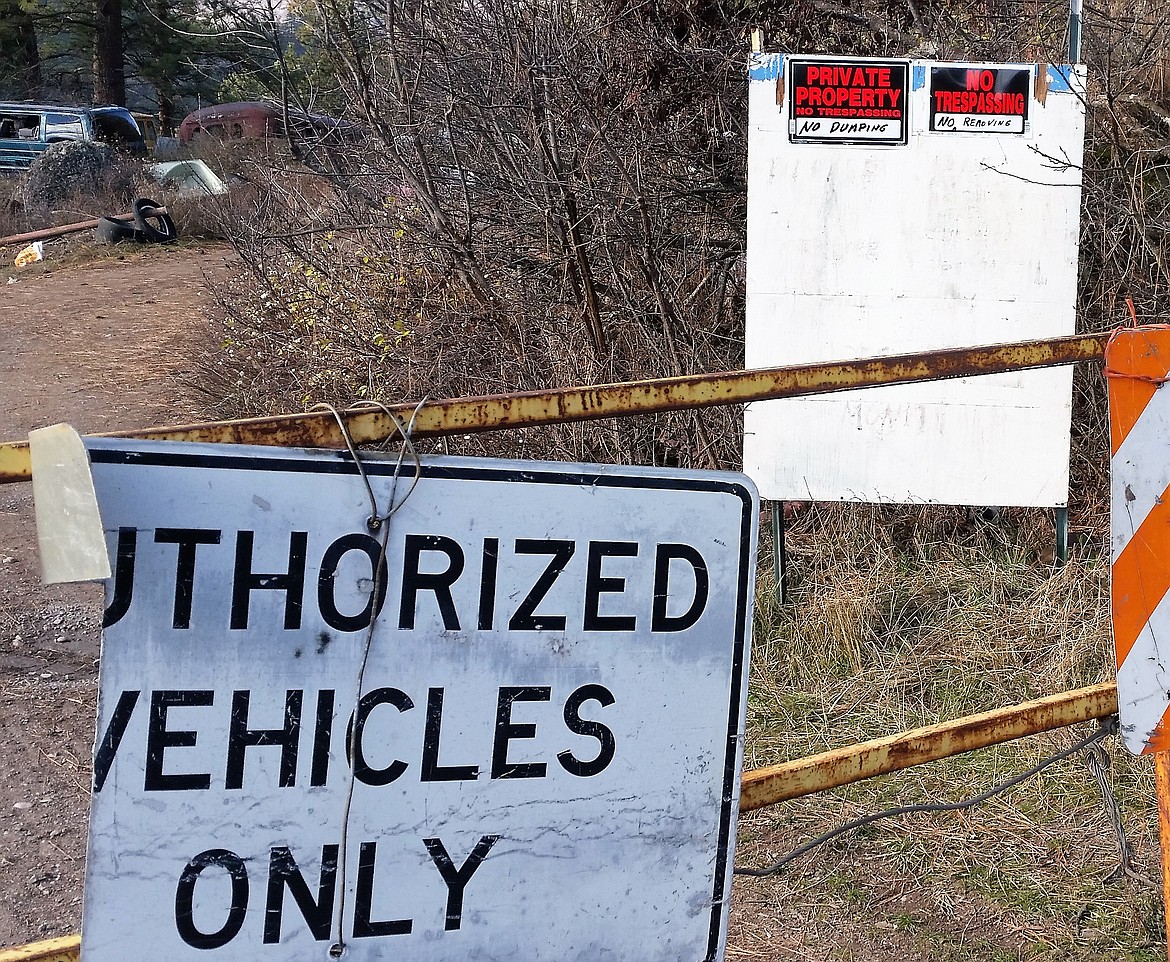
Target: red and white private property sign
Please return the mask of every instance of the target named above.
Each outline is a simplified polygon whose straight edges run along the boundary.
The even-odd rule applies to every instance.
[[[351,959],[710,960],[721,958],[725,941],[745,708],[758,503],[753,486],[739,474],[443,458],[423,460],[417,487],[390,521],[384,560],[364,486],[348,454],[116,440],[90,440],[91,469],[115,568],[107,593],[83,938],[86,962],[145,955],[172,960],[326,959],[339,941]],[[369,477],[382,507],[389,502],[395,462],[368,456]]]

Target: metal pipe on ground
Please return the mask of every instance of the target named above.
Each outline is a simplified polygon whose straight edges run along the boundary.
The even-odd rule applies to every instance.
[[[1081,722],[1105,717],[1117,713],[1117,692],[1115,683],[1104,683],[869,741],[742,774],[740,812],[752,811],[784,801],[847,785],[863,779]],[[75,962],[79,958],[80,936],[73,935],[9,949],[0,949],[0,962]]]
[[[4,237],[0,237],[0,247],[31,243],[36,241],[58,237],[88,229],[97,228],[100,219],[95,218],[76,223],[43,229]],[[131,221],[135,215],[131,212],[115,215],[110,215],[112,219],[120,221]],[[168,214],[167,207],[155,208],[157,214]]]
[[[898,383],[911,383],[1047,367],[1101,359],[1109,334],[1105,333],[857,360],[760,369],[427,402],[414,418],[414,436],[430,437],[609,418],[835,392]],[[103,435],[168,440],[341,448],[345,444],[333,413],[308,413],[119,432]],[[354,443],[383,441],[397,433],[393,418],[379,408],[343,414]],[[0,443],[0,483],[24,481],[32,477],[26,441]],[[410,420],[416,405],[394,404],[388,409],[403,422]]]

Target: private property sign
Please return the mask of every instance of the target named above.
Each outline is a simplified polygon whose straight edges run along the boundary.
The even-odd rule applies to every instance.
[[[908,130],[906,109],[908,66],[906,61],[799,59],[793,58],[790,63],[792,117],[789,132],[792,143],[833,143],[906,144]]]
[[[115,569],[107,594],[83,939],[86,962],[148,954],[174,960],[326,959],[341,933],[345,956],[356,959],[693,960],[721,958],[725,939],[744,720],[757,513],[756,491],[742,475],[442,458],[423,460],[417,486],[389,522],[384,557],[364,486],[348,454],[93,439],[92,471]],[[368,472],[382,510],[392,498],[394,461],[369,455]],[[396,488],[401,503],[415,471],[410,463]]]

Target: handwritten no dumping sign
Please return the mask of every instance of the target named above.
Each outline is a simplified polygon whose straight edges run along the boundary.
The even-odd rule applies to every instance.
[[[725,941],[745,703],[757,507],[751,482],[736,474],[425,458],[417,488],[391,521],[382,575],[366,492],[348,455],[320,452],[102,440],[90,444],[93,474],[115,570],[107,595],[83,937],[86,962],[150,955],[173,960],[325,959],[339,940],[353,959],[718,959]],[[369,473],[380,504],[389,502],[394,462],[369,457]],[[372,617],[376,626],[359,693],[358,678]]]
[[[908,61],[791,58],[787,68],[790,79],[789,102],[789,135],[791,143],[837,143],[901,145],[908,141]]]

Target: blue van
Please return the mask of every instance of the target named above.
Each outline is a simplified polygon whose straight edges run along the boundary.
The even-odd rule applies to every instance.
[[[0,101],[0,172],[16,172],[26,170],[41,153],[54,143],[66,141],[100,141],[128,154],[141,157],[147,152],[143,135],[131,113],[126,108],[115,106],[69,106]]]

